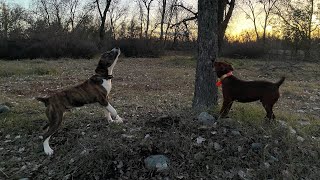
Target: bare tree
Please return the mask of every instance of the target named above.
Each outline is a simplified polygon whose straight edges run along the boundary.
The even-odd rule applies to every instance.
[[[319,22],[313,21],[313,16],[315,13],[315,0],[307,0],[303,3],[299,3],[288,1],[282,2],[276,6],[275,6],[277,10],[276,13],[282,20],[285,25],[287,38],[291,39],[296,45],[296,48],[300,43],[304,47],[305,53],[305,58],[308,59],[310,58],[312,38],[312,32],[316,30],[319,26]]]
[[[123,18],[125,14],[126,14],[128,10],[127,6],[120,6],[120,0],[114,0],[111,4],[109,9],[109,13],[110,27],[112,33],[113,39],[116,39],[116,31],[120,25],[118,22],[121,18]]]
[[[139,0],[135,1],[137,2],[139,10],[139,14],[140,28],[140,32],[139,36],[141,40],[143,36],[144,17],[144,11],[142,2]]]
[[[9,17],[10,19],[10,11],[7,5],[3,2],[1,4],[0,2],[1,10],[0,19],[1,25],[0,23],[1,36],[5,38],[3,39],[7,39],[8,37],[9,27],[10,21]]]
[[[95,0],[100,17],[100,23],[99,34],[100,42],[101,44],[104,39],[105,33],[105,25],[107,13],[108,11],[112,0],[105,0],[104,8],[103,13],[100,7],[101,5],[99,0]]]
[[[166,21],[166,25],[167,25],[165,32],[165,39],[164,41],[166,42],[168,38],[168,34],[170,27],[171,29],[171,23],[172,25],[173,17],[176,15],[174,14],[178,14],[178,10],[176,6],[178,1],[179,0],[171,0],[173,1],[169,1],[172,3],[168,6],[169,8],[168,13]]]
[[[253,23],[256,36],[256,39],[259,40],[260,38],[260,36],[258,30],[258,17],[261,13],[261,12],[257,6],[258,4],[257,0],[244,0],[242,1],[243,7],[240,6],[241,10],[245,13],[247,18],[250,19]]]
[[[71,31],[73,31],[75,27],[75,21],[77,9],[79,5],[79,0],[65,0],[68,8],[69,10],[70,17],[69,18],[68,25],[70,22],[71,26]]]
[[[166,12],[167,0],[161,0],[161,13],[160,28],[160,41],[163,41],[164,31],[164,24]]]
[[[223,41],[227,27],[233,12],[235,4],[235,0],[221,0],[217,3],[219,3],[218,8],[218,22],[219,26],[218,37],[218,42],[219,54],[221,54],[222,47]]]
[[[198,0],[198,55],[196,73],[195,89],[193,101],[193,108],[200,109],[211,107],[217,104],[217,87],[215,86],[216,76],[213,70],[213,64],[217,58],[218,52],[218,0]]]
[[[266,34],[267,26],[269,23],[269,21],[271,13],[275,6],[277,1],[279,0],[260,0],[259,3],[261,3],[263,7],[263,11],[265,16],[264,15],[263,26],[263,33],[262,38],[264,46],[266,42]]]
[[[224,35],[233,12],[235,4],[235,0],[219,0],[218,3],[218,24],[219,28],[218,33],[218,48],[220,52],[223,43]],[[185,10],[192,14],[192,16],[188,17],[173,25],[174,26],[180,25],[182,22],[187,28],[186,23],[186,22],[196,20],[198,17],[198,12],[195,12],[191,9],[186,7],[182,4],[180,4],[175,6],[180,7]]]
[[[50,15],[49,11],[48,2],[45,0],[41,0],[39,1],[40,7],[40,9],[43,9],[45,15],[43,16],[45,16],[45,20],[46,20],[48,25],[50,25]]]
[[[145,38],[148,39],[149,27],[150,21],[150,17],[151,3],[155,0],[141,0],[143,4],[146,9],[147,12],[146,19],[145,35]]]

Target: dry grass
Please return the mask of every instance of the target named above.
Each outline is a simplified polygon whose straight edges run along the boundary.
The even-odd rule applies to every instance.
[[[42,133],[41,127],[46,123],[43,105],[34,100],[34,96],[43,96],[77,84],[91,76],[98,60],[77,60],[63,59],[52,61],[35,60],[15,61],[0,61],[0,73],[0,103],[4,102],[11,108],[11,112],[0,115],[0,139],[1,143],[0,148],[0,178],[15,179],[25,177],[36,179],[61,179],[65,178],[84,179],[157,179],[167,177],[171,179],[238,179],[243,173],[250,179],[309,179],[316,179],[320,176],[319,145],[320,130],[319,111],[314,107],[319,107],[320,94],[319,75],[320,65],[308,63],[267,62],[248,60],[230,60],[236,68],[235,74],[244,79],[265,79],[275,81],[282,75],[288,77],[281,88],[282,96],[276,105],[275,112],[278,119],[286,122],[296,130],[296,135],[291,134],[289,130],[276,122],[269,124],[263,120],[265,113],[259,103],[242,104],[235,103],[230,113],[231,119],[220,120],[217,125],[208,127],[200,125],[194,119],[197,115],[191,108],[195,67],[194,57],[172,56],[156,59],[123,59],[116,65],[111,94],[111,103],[128,122],[124,124],[108,124],[103,117],[103,108],[96,104],[74,109],[65,115],[65,121],[57,134],[50,141],[56,153],[51,159],[44,155],[39,137]],[[143,159],[149,155],[158,153],[165,154],[171,159],[170,172],[160,173],[147,170],[144,166]],[[262,143],[263,148],[256,153],[250,148],[253,142]],[[197,144],[195,140],[199,135],[207,139],[203,144]],[[219,143],[223,149],[216,151],[213,146],[214,141]],[[296,140],[297,134],[305,139],[304,143]],[[218,113],[219,106],[209,111],[214,114]],[[241,135],[234,135],[231,131],[239,131]],[[309,122],[301,126],[300,121]],[[150,138],[145,139],[146,134],[150,134]]]

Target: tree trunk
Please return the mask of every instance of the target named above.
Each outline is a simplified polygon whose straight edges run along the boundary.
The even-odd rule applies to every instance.
[[[165,16],[166,10],[166,0],[163,0],[162,3],[162,9],[161,16],[160,31],[160,41],[161,41],[163,40],[164,28],[163,28]]]
[[[217,57],[218,51],[218,18],[217,20],[218,12],[218,0],[198,0],[198,55],[196,73],[195,89],[193,101],[193,108],[198,109],[202,109],[206,108],[211,107],[217,104],[217,87],[215,86],[216,76],[214,72],[213,65]]]
[[[231,17],[234,9],[235,4],[235,0],[231,0],[229,3],[229,8],[227,12],[226,13],[225,18],[224,16],[226,9],[227,4],[226,0],[222,0],[224,1],[219,1],[218,12],[218,22],[219,26],[218,35],[218,51],[220,56],[222,52],[223,39],[224,39],[225,32]]]
[[[146,27],[145,34],[145,38],[148,39],[149,24],[150,22],[150,5],[147,9],[147,14]]]
[[[103,14],[100,8],[99,1],[99,0],[94,1],[96,2],[100,17],[101,23],[100,21],[99,34],[99,38],[100,40],[99,45],[100,49],[102,47],[105,33],[105,25],[107,10],[108,12],[111,2],[111,0],[106,0],[106,3],[105,8],[103,12]]]

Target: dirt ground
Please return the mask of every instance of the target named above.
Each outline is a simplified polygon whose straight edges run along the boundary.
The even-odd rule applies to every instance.
[[[263,79],[275,82],[282,76],[286,76],[285,83],[280,87],[281,96],[274,110],[278,121],[267,123],[263,119],[265,113],[260,103],[241,104],[236,102],[231,111],[229,119],[219,119],[217,123],[209,126],[201,124],[197,121],[198,112],[194,112],[191,108],[194,87],[195,59],[190,56],[170,56],[155,59],[131,58],[121,58],[115,68],[112,91],[110,97],[111,103],[126,121],[124,124],[108,124],[104,117],[103,107],[95,104],[73,109],[65,115],[63,125],[50,141],[55,154],[50,158],[45,155],[42,148],[42,128],[47,120],[44,113],[44,105],[36,101],[33,97],[45,96],[80,83],[93,75],[98,59],[83,60],[66,59],[46,60],[0,61],[0,103],[7,105],[12,111],[0,115],[0,179],[17,179],[21,178],[38,179],[319,179],[320,172],[320,64],[315,62],[284,62],[280,61],[219,59],[231,62],[235,68],[235,75],[245,80]],[[165,154],[170,160],[170,170],[163,172],[148,170],[144,165],[144,158],[154,154]],[[216,116],[220,106],[207,111]],[[257,150],[253,146],[254,142],[262,145]],[[196,143],[199,137],[206,139],[201,143]]]

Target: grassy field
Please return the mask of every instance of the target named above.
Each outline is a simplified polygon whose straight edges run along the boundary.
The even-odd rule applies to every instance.
[[[286,82],[280,87],[281,97],[274,109],[278,121],[267,123],[263,120],[265,113],[259,102],[246,104],[234,103],[229,119],[221,119],[214,126],[205,126],[198,123],[196,119],[198,112],[194,112],[191,108],[194,87],[195,61],[193,57],[185,56],[168,56],[156,59],[138,59],[122,58],[115,68],[111,98],[111,103],[126,120],[125,124],[109,124],[104,118],[103,107],[95,104],[73,109],[65,115],[63,125],[50,141],[55,153],[52,157],[48,157],[43,153],[41,136],[43,132],[42,127],[46,122],[44,105],[36,101],[33,97],[44,96],[80,83],[93,75],[98,59],[74,59],[42,60],[0,61],[0,102],[11,108],[10,112],[0,115],[0,179],[15,179],[26,177],[34,179],[202,179],[319,179],[320,173],[320,63],[219,59],[230,62],[235,66],[235,76],[248,80],[263,79],[275,82],[282,76],[286,76]],[[153,154],[164,154],[170,158],[170,170],[165,172],[150,171],[144,167],[144,158]],[[208,111],[216,116],[221,104],[219,100],[219,106]],[[252,143],[261,143],[261,148],[255,151],[252,147]],[[200,136],[207,139],[199,145],[195,140]],[[217,142],[222,148],[213,147]]]

